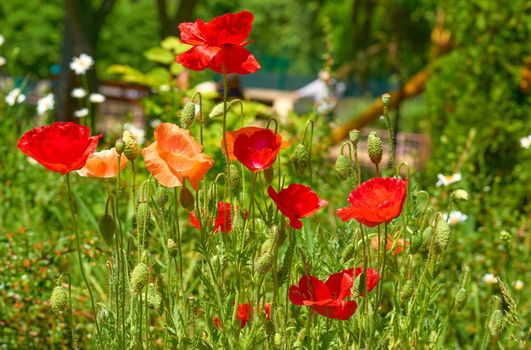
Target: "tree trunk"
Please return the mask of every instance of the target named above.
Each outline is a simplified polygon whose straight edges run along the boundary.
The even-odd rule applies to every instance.
[[[179,36],[178,23],[186,22],[191,20],[193,11],[198,1],[196,0],[176,0],[179,4],[175,15],[171,19],[168,13],[167,2],[166,0],[156,0],[159,17],[160,26],[159,33],[161,40],[169,36]]]

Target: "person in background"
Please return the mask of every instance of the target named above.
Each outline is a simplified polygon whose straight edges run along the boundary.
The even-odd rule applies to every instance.
[[[342,97],[346,90],[346,84],[333,79],[330,72],[326,70],[321,70],[318,75],[318,79],[315,80],[304,86],[295,92],[295,99],[312,98],[316,112],[320,114],[324,114],[331,117],[339,99]]]

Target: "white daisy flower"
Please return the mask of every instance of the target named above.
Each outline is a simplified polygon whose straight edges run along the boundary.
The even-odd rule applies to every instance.
[[[468,216],[459,211],[451,211],[448,218],[448,223],[451,225],[457,225],[455,224],[461,223],[467,220]]]
[[[448,186],[451,184],[461,181],[462,178],[461,173],[455,173],[451,175],[446,175],[438,173],[440,174],[437,175],[438,179],[438,180],[436,184],[437,187],[444,186]]]
[[[77,118],[82,118],[88,116],[88,114],[89,112],[87,108],[83,108],[79,110],[77,110],[74,112],[74,116]]]
[[[103,103],[106,99],[104,95],[97,93],[92,93],[91,95],[90,93],[89,99],[91,103],[100,104],[98,103]]]
[[[94,61],[92,57],[86,54],[82,53],[80,56],[76,57],[73,58],[70,64],[70,68],[74,71],[76,75],[82,75],[86,73],[94,64]]]
[[[0,56],[0,67],[4,66],[7,62],[7,60],[2,56]]]
[[[521,291],[522,290],[524,286],[524,282],[520,280],[516,280],[513,285],[514,285],[514,289],[517,291]]]
[[[54,95],[51,93],[38,100],[37,105],[37,111],[40,116],[48,111],[55,109],[54,108],[54,103],[55,103],[54,99]]]
[[[21,91],[19,88],[16,88],[11,91],[8,94],[5,98],[6,103],[10,106],[12,106],[18,103],[22,103],[25,101],[26,97]]]
[[[526,136],[528,137],[524,137],[519,140],[522,147],[526,149],[530,149],[529,148],[531,145],[531,135]]]
[[[135,125],[128,123],[124,124],[124,129],[130,132],[135,138],[138,144],[142,145],[145,141],[145,130],[142,128],[136,127]]]
[[[495,284],[497,283],[497,279],[495,275],[490,273],[486,273],[483,278],[483,282],[489,284]]]
[[[5,41],[4,36],[0,34],[0,46],[2,46]]]
[[[71,92],[71,96],[78,99],[82,99],[82,98],[86,97],[87,93],[83,88],[74,88]]]
[[[161,120],[159,119],[154,119],[150,121],[150,125],[152,128],[156,128],[161,122]]]

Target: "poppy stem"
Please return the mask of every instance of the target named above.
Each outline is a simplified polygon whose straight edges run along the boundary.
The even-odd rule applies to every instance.
[[[225,183],[231,184],[230,163],[230,159],[228,149],[228,145],[226,136],[227,130],[227,114],[228,86],[227,73],[223,67],[223,117],[222,122],[223,132],[222,137],[223,141],[223,145],[225,152],[225,156],[227,164],[226,163],[227,182]],[[231,216],[234,207],[233,202],[232,192],[229,187],[229,198]]]
[[[80,239],[79,236],[77,219],[74,207],[73,197],[71,187],[69,173],[66,174],[67,192],[68,190],[69,205],[73,221],[77,252],[78,260],[80,267],[81,273],[90,296],[92,311],[94,317],[97,333],[98,342],[99,341],[100,333],[99,323],[98,322],[93,293],[86,275],[83,264],[81,253]]]
[[[182,249],[181,240],[180,225],[178,215],[178,196],[177,187],[175,187],[174,190],[174,211],[176,228],[177,236],[177,242],[179,254],[179,262],[180,284],[180,293],[183,293],[183,266]]]
[[[68,274],[62,274],[59,278],[59,283],[57,284],[61,285],[61,281],[63,277],[63,276],[68,278],[68,298],[69,308],[68,315],[70,324],[72,341],[72,348],[76,350],[76,349],[80,349],[77,342],[77,338],[75,334],[75,329],[73,317],[73,309],[71,293],[71,276]]]
[[[125,268],[126,264],[126,258],[124,253],[123,230],[121,221],[119,216],[118,207],[119,195],[120,191],[121,155],[117,157],[117,169],[119,170],[117,174],[116,189],[116,198],[113,202],[113,208],[115,221],[117,221],[118,232],[117,233],[118,237],[115,237],[115,241],[119,246],[119,255],[117,258],[118,262],[119,274],[119,289],[121,296],[121,318],[119,318],[121,321],[122,335],[121,333],[122,341],[122,346],[125,350],[126,337],[125,314],[125,303],[126,298],[125,296],[126,274]]]

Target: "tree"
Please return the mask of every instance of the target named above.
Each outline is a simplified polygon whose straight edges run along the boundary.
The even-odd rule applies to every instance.
[[[166,0],[156,0],[158,13],[159,15],[160,27],[159,31],[161,40],[169,36],[178,36],[179,32],[178,28],[178,24],[184,22],[190,21],[194,9],[198,1],[196,0],[176,0],[177,11],[176,11],[174,16],[170,16],[168,8],[168,4]]]

